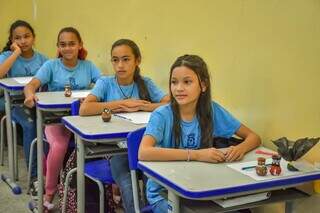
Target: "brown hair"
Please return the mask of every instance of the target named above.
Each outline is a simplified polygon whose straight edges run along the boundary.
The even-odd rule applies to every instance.
[[[58,34],[57,41],[57,45],[58,47],[59,39],[60,35],[65,32],[70,32],[76,35],[77,38],[80,43],[82,42],[82,40],[80,34],[78,30],[72,27],[66,27],[62,29],[61,29]],[[78,59],[83,60],[85,60],[88,53],[86,49],[83,47],[79,50],[78,55]],[[56,57],[61,58],[62,56],[60,52],[58,52],[58,56]]]

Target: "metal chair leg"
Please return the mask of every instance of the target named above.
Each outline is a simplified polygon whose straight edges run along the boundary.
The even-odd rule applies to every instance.
[[[37,138],[35,138],[32,142],[30,148],[29,159],[28,170],[27,185],[27,194],[31,193],[30,192],[31,178],[31,173],[32,163],[33,163],[32,161],[33,157],[32,159],[34,152],[34,148],[36,144],[37,140]]]
[[[4,153],[3,155],[4,149],[4,132],[5,134],[4,128],[6,116],[3,116],[1,119],[1,123],[0,121],[1,128],[0,132],[1,136],[0,143],[0,154],[1,166],[5,165],[4,164]]]
[[[104,186],[101,181],[98,180],[88,175],[84,175],[89,178],[95,182],[96,182],[99,188],[99,212],[102,213],[104,212]]]
[[[67,195],[68,193],[69,183],[71,175],[77,171],[77,168],[74,168],[72,169],[67,173],[65,181],[64,191],[63,198],[62,213],[65,213],[66,211]]]
[[[16,124],[13,120],[12,123],[12,133],[13,137],[14,157],[14,167],[15,173],[14,171],[15,176],[16,177],[14,177],[17,182],[19,178],[18,169],[19,171],[18,166],[18,155],[17,150],[18,152],[17,147],[17,129]]]

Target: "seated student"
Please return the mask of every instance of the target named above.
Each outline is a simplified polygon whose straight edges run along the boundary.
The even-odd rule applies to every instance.
[[[11,77],[15,77],[34,76],[42,65],[47,59],[47,57],[34,50],[33,47],[35,40],[35,35],[34,30],[29,23],[22,20],[18,20],[11,24],[9,32],[9,39],[6,45],[3,49],[0,55],[0,78]],[[20,106],[15,106],[12,110],[12,119],[22,127],[23,133],[23,145],[24,153],[27,165],[28,165],[29,161],[30,147],[33,140],[36,136],[36,121],[34,109],[30,110]],[[31,170],[31,196],[36,198],[37,194],[36,188],[37,182],[37,170],[36,153],[33,157],[33,162]],[[4,96],[0,100],[0,113],[5,111]]]
[[[121,39],[112,44],[111,55],[111,61],[115,72],[115,76],[102,77],[96,84],[91,92],[84,101],[80,108],[80,115],[92,115],[101,114],[103,109],[107,108],[115,112],[153,111],[153,110],[169,101],[169,97],[162,92],[152,81],[151,79],[141,76],[139,67],[141,60],[141,56],[139,48],[133,41],[126,39]],[[126,155],[116,155],[111,158],[111,169],[113,177],[120,188],[121,194],[123,198],[125,211],[128,212],[134,212],[133,197],[130,172],[128,163],[128,159]]]
[[[67,27],[60,30],[57,40],[57,45],[59,54],[58,58],[47,61],[40,69],[31,82],[27,84],[24,90],[25,96],[24,104],[28,107],[33,107],[37,99],[35,92],[41,85],[48,84],[48,91],[63,91],[65,86],[66,85],[70,85],[72,90],[79,90],[88,89],[92,83],[95,83],[100,76],[100,73],[96,66],[91,62],[85,59],[87,53],[83,46],[81,37],[78,31],[75,28]],[[47,125],[45,129],[45,134],[50,147],[47,159],[47,170],[45,188],[44,206],[49,210],[53,208],[53,204],[51,204],[57,189],[58,176],[63,164],[63,162],[71,135],[71,132],[65,128],[61,123],[56,125]]]
[[[236,161],[242,159],[245,153],[260,145],[260,137],[243,124],[242,124],[217,103],[211,100],[210,78],[206,63],[199,56],[193,55],[185,55],[178,58],[171,67],[169,86],[170,85],[171,104],[160,107],[152,113],[139,149],[139,159],[149,161],[175,161],[179,160],[211,162],[211,163],[228,162]],[[159,193],[163,188],[155,182],[149,179],[147,183],[147,197],[149,202],[152,206],[153,212],[157,213],[162,212],[167,212],[168,208],[168,202]],[[245,140],[238,145],[229,147],[225,154],[214,148],[214,144],[213,136],[228,138],[235,134]]]

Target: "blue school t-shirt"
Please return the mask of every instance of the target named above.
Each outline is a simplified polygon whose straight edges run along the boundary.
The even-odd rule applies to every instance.
[[[158,108],[152,113],[148,124],[146,128],[145,135],[150,135],[155,138],[157,147],[170,148],[174,148],[175,146],[174,139],[172,135],[173,119],[173,114],[170,103]],[[241,123],[236,119],[228,112],[221,106],[215,102],[212,102],[213,116],[213,125],[214,129],[212,135],[216,137],[221,137],[230,138],[240,127]],[[188,122],[184,121],[181,122],[181,127],[182,131],[181,136],[181,141],[180,148],[185,149],[199,149],[201,136],[199,123],[197,117],[195,116],[192,121]],[[164,188],[151,179],[148,179],[147,186],[147,197],[150,204],[153,204],[164,198],[158,194]]]
[[[44,62],[48,60],[49,59],[45,56],[36,51],[34,51],[33,57],[29,58],[25,58],[21,56],[18,56],[16,60],[13,64],[9,70],[7,74],[8,77],[16,77],[33,76],[36,74],[39,69],[44,63]],[[10,51],[5,51],[0,54],[0,64],[1,64],[14,52]]]
[[[39,80],[42,86],[47,83],[48,87],[48,91],[63,91],[65,86],[66,85],[70,85],[72,90],[81,90],[88,89],[91,83],[95,83],[100,76],[100,72],[96,66],[92,62],[85,60],[78,60],[76,67],[70,68],[65,66],[60,58],[56,58],[58,59],[53,59],[46,62],[40,69],[36,75],[35,78]]]
[[[129,85],[123,86],[119,85],[115,76],[104,76],[99,79],[95,85],[91,92],[92,95],[96,96],[99,102],[106,102],[125,99],[127,98],[140,99],[139,94],[138,86],[135,82]],[[161,100],[165,95],[153,82],[150,78],[144,77],[143,78],[143,79],[147,88],[152,102],[160,102]]]

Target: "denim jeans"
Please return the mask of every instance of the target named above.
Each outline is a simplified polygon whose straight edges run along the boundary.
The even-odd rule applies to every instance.
[[[116,155],[111,158],[110,163],[111,170],[113,178],[118,186],[119,186],[121,192],[123,203],[124,208],[126,213],[135,213],[134,206],[133,193],[132,186],[131,177],[127,155]]]
[[[5,114],[5,99],[3,95],[1,98],[0,96],[0,112],[1,114]]]
[[[168,211],[168,201],[165,199],[163,199],[157,202],[152,205],[152,209],[153,213],[167,213]]]
[[[30,109],[25,107],[19,106],[14,106],[11,113],[12,115],[12,120],[21,126],[23,131],[23,146],[24,154],[26,159],[27,167],[28,169],[30,150],[31,144],[34,138],[36,138],[36,122],[35,109]],[[33,178],[37,177],[37,170],[36,149],[33,150],[35,150],[32,157],[32,159],[31,178]]]

